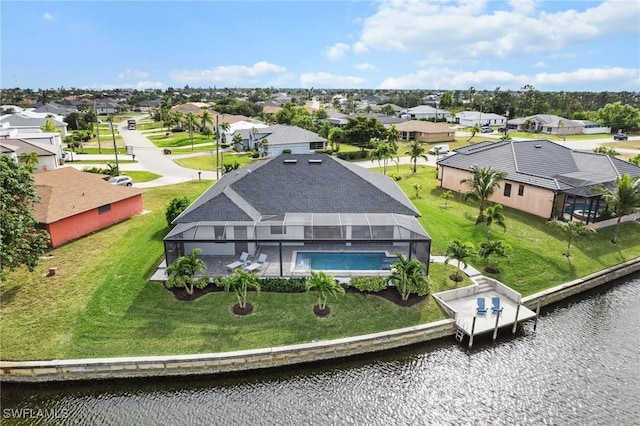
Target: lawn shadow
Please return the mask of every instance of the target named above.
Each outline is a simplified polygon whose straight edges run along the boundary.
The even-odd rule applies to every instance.
[[[5,288],[0,294],[0,305],[7,304],[11,303],[14,299],[17,294],[20,290],[22,286],[23,285],[19,285],[8,289]]]

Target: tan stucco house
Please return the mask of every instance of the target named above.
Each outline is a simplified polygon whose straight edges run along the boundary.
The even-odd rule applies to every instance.
[[[427,143],[435,143],[453,141],[455,140],[455,131],[446,124],[417,120],[411,120],[405,122],[399,123],[395,125],[399,132],[399,139],[403,141],[409,141],[414,140]]]
[[[617,177],[626,174],[632,177],[640,175],[640,167],[608,155],[576,151],[547,140],[528,140],[498,142],[486,141],[458,149],[454,154],[440,160],[438,179],[441,187],[463,193],[469,189],[460,180],[471,177],[471,166],[490,166],[494,169],[508,173],[506,179],[500,183],[500,187],[491,197],[490,201],[547,218],[559,217],[567,220],[579,220],[587,224],[598,222],[611,218],[610,208],[593,188],[597,183],[612,188]]]

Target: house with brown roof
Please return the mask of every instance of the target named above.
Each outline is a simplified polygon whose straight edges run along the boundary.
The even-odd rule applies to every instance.
[[[0,139],[0,145],[3,154],[8,155],[15,159],[19,159],[22,154],[28,154],[35,152],[38,157],[38,163],[31,172],[38,173],[56,169],[60,163],[61,157],[59,154],[60,150],[57,146],[29,141],[25,139],[17,138],[9,138],[7,139]]]
[[[412,120],[400,123],[395,125],[399,132],[399,139],[403,141],[408,141],[415,140],[420,142],[433,143],[453,141],[455,140],[455,131],[446,124],[429,122],[420,120]]]
[[[41,200],[34,208],[34,217],[39,223],[42,228],[47,230],[51,237],[50,243],[51,247],[57,247],[63,244],[127,219],[143,211],[142,190],[135,188],[112,185],[103,179],[102,175],[79,171],[71,167],[64,167],[34,175],[36,191]]]

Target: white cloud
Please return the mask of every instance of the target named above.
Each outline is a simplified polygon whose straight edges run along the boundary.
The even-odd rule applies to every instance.
[[[349,45],[342,43],[337,43],[332,46],[326,48],[324,53],[327,58],[332,61],[339,61],[344,58],[344,57],[349,50],[350,49]]]
[[[570,72],[548,73],[541,73],[534,76],[533,83],[533,87],[541,87],[557,89],[562,87],[587,85],[595,82],[604,83],[604,87],[615,87],[619,85],[630,87],[640,87],[640,71],[637,69],[614,67],[608,68],[581,68]]]
[[[100,90],[104,90],[123,89],[121,88],[130,89],[135,89],[139,90],[150,89],[163,89],[168,86],[161,82],[145,81],[141,81],[134,84],[103,84],[86,87],[86,89]]]
[[[125,70],[125,71],[118,74],[118,78],[120,79],[131,78],[140,79],[144,79],[148,78],[149,74],[148,72],[142,71],[137,71]]]
[[[371,64],[367,63],[361,63],[363,64],[358,64],[354,65],[354,69],[355,68],[362,71],[371,70],[378,70],[378,68]]]
[[[342,88],[362,87],[367,82],[364,78],[349,76],[344,76],[332,74],[324,72],[310,72],[300,74],[300,80],[302,87]]]
[[[286,68],[263,61],[260,61],[251,66],[237,65],[218,66],[210,69],[194,70],[177,70],[170,73],[171,78],[181,83],[192,84],[217,84],[233,86],[239,86],[247,84],[261,84],[261,78],[277,78],[286,74]]]
[[[43,15],[43,19],[49,21],[51,21],[55,19],[53,15],[47,12],[46,11]]]
[[[538,61],[532,65],[532,68],[545,68],[546,66],[546,65],[544,61]]]
[[[499,3],[480,1],[425,2],[394,0],[381,3],[377,12],[364,21],[359,40],[352,46],[355,53],[372,50],[410,52],[416,54],[449,57],[462,63],[475,58],[508,58],[530,53],[553,53],[613,33],[638,33],[638,18],[640,14],[640,1],[604,1],[582,11],[572,9],[554,12],[538,12],[535,1],[510,0],[509,5],[497,10],[489,10],[488,6],[501,7]]]

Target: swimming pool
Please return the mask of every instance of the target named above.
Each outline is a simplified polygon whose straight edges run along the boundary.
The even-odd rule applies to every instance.
[[[386,252],[352,252],[348,251],[334,252],[324,252],[300,251],[294,254],[295,258],[295,270],[301,271],[312,270],[320,270],[339,271],[352,270],[356,271],[369,270],[389,270],[391,264],[397,260],[397,256],[388,256]]]

